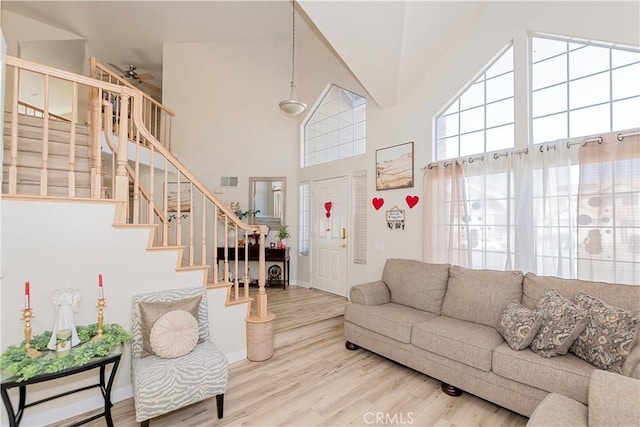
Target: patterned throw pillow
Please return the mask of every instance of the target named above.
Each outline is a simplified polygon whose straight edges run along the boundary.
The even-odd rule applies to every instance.
[[[175,358],[183,356],[191,352],[197,344],[199,335],[198,322],[195,317],[186,311],[182,310],[175,310],[167,313],[160,317],[154,324],[151,330],[150,337],[150,341],[153,351],[158,357],[165,358]]]
[[[586,328],[578,337],[569,350],[580,358],[592,364],[601,369],[620,373],[623,362],[629,354],[637,332],[637,327],[640,322],[640,310],[628,311],[623,309],[610,306],[602,301],[585,293],[581,292],[574,297],[575,305],[588,311],[588,322]]]
[[[541,313],[527,308],[518,303],[510,303],[503,312],[498,325],[497,330],[504,338],[510,347],[514,350],[521,350],[528,347],[536,335],[542,323],[542,317]]]
[[[541,356],[549,358],[554,356],[566,354],[570,347],[577,338],[584,330],[588,321],[587,310],[578,307],[572,302],[561,295],[554,289],[546,291],[543,297],[536,305],[536,310],[540,311],[542,315],[542,324],[538,332],[530,345],[532,351]]]

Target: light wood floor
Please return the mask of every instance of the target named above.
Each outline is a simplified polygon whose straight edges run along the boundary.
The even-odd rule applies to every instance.
[[[198,426],[340,426],[355,425],[468,426],[524,426],[528,419],[466,393],[457,398],[447,396],[442,392],[438,381],[365,350],[350,351],[345,349],[342,325],[328,331],[277,349],[270,360],[263,362],[242,361],[231,365],[229,387],[225,397],[224,419],[220,420],[216,418],[215,399],[210,399],[152,420],[151,427]],[[116,426],[131,427],[136,425],[132,398],[114,404],[112,411]],[[93,426],[104,426],[104,420],[98,420],[86,425]],[[54,426],[68,425],[76,419],[70,419]]]
[[[343,316],[347,298],[316,290],[297,286],[290,286],[285,290],[278,286],[274,287],[266,288],[268,303],[268,310],[276,315],[274,323],[274,332],[276,333],[293,329],[336,317]],[[257,287],[251,287],[249,296],[254,296],[257,292]]]

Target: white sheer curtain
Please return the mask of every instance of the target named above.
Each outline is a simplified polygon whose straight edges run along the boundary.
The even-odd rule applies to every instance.
[[[424,179],[424,260],[430,262],[447,262],[472,268],[515,269],[544,275],[639,284],[640,274],[640,157],[638,136],[628,137],[620,143],[614,133],[603,137],[605,143],[578,141],[558,141],[533,147],[524,152],[512,150],[465,160],[460,159],[432,164],[426,169]]]
[[[640,284],[640,135],[626,136],[621,143],[613,133],[605,136],[602,144],[590,144],[580,148],[580,190],[578,200],[578,229],[577,246],[578,260],[577,265],[578,277],[593,280],[621,283]]]

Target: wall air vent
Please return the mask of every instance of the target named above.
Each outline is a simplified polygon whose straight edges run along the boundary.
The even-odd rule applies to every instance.
[[[228,176],[224,176],[222,177],[221,178],[221,184],[219,184],[223,187],[237,187],[238,185],[238,177]]]

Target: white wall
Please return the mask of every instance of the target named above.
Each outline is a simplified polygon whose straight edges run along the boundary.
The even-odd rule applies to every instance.
[[[239,177],[239,187],[233,190],[225,189],[220,198],[227,201],[238,201],[247,206],[247,176],[287,176],[287,220],[292,232],[292,254],[297,254],[297,186],[302,179],[310,181],[345,175],[364,169],[368,172],[368,201],[377,196],[385,199],[385,205],[377,212],[368,204],[368,262],[366,266],[349,264],[348,285],[379,278],[386,259],[392,257],[422,259],[422,202],[410,210],[404,201],[407,195],[422,196],[422,172],[419,166],[432,162],[432,117],[512,39],[517,49],[526,49],[530,30],[629,44],[638,44],[638,4],[630,2],[491,2],[455,41],[447,47],[445,55],[409,90],[402,94],[396,107],[380,109],[357,80],[314,32],[307,30],[298,32],[296,51],[296,79],[299,95],[310,107],[305,114],[310,114],[316,101],[328,84],[333,83],[367,97],[367,154],[309,168],[299,168],[301,125],[306,117],[287,118],[278,111],[277,103],[286,96],[290,62],[288,40],[273,44],[267,41],[235,43],[171,44],[164,48],[164,100],[177,114],[174,134],[176,151],[185,164],[211,188],[218,189],[220,176],[231,175]],[[410,141],[414,142],[414,188],[375,192],[375,153],[377,149]],[[526,57],[516,53],[516,68],[519,78],[517,116],[520,124],[526,119],[526,83],[522,80],[526,73]],[[388,230],[385,221],[385,211],[396,205],[407,212],[405,230]],[[292,258],[292,277],[302,284],[310,283],[309,257]],[[526,136],[526,128],[520,125],[517,134],[521,140]],[[308,25],[305,20],[297,19],[299,29]]]
[[[396,107],[381,110],[369,99],[367,106],[367,155],[303,169],[298,172],[299,179],[317,179],[345,174],[360,169],[366,169],[368,174],[368,201],[377,196],[386,199],[383,208],[376,212],[369,203],[368,218],[368,262],[366,268],[351,265],[349,272],[349,285],[379,278],[386,259],[393,257],[422,259],[422,201],[411,210],[405,203],[406,195],[417,195],[422,198],[423,174],[419,167],[432,161],[433,118],[446,103],[451,99],[512,39],[516,48],[526,50],[529,32],[543,32],[638,46],[640,42],[639,2],[492,2],[454,43],[447,48],[447,52],[436,65],[429,70],[418,83],[401,98]],[[415,188],[375,191],[375,150],[408,141],[414,141],[414,166]],[[517,102],[518,138],[526,143],[526,99],[526,58],[516,52],[516,78],[520,85],[516,90]],[[384,212],[395,205],[406,211],[406,228],[402,231],[390,230],[385,227]],[[317,70],[306,62],[312,60],[302,53],[303,63],[300,67],[299,90],[305,90],[305,83]],[[327,78],[338,81],[344,77],[343,73],[334,74],[334,68],[325,68],[320,72],[327,72]],[[360,93],[354,84],[335,81],[348,89]],[[308,40],[302,40],[300,51],[305,53]]]
[[[97,275],[103,273],[106,303],[105,323],[117,323],[130,330],[130,302],[132,295],[151,291],[203,285],[205,279],[202,272],[192,271],[176,272],[177,251],[146,251],[150,232],[143,228],[114,228],[115,203],[109,202],[84,203],[45,201],[20,201],[3,198],[2,203],[2,267],[4,274],[0,299],[0,317],[2,321],[0,343],[3,350],[10,345],[17,345],[24,339],[22,323],[20,319],[24,301],[24,282],[31,281],[31,303],[35,317],[32,322],[33,336],[52,329],[55,321],[55,308],[50,299],[53,290],[68,287],[81,289],[82,295],[79,312],[74,316],[78,325],[88,325],[96,322]],[[226,289],[209,290],[210,332],[215,343],[232,362],[246,357],[245,331],[244,320],[247,314],[247,305],[225,307]],[[23,421],[24,425],[43,425],[100,407],[99,393],[86,392],[81,394],[40,405],[37,410],[27,410]],[[115,402],[131,396],[129,348],[119,366],[113,393]],[[93,374],[85,376],[75,376],[70,380],[61,380],[60,385],[54,388],[50,384],[29,387],[30,400],[68,390],[70,381],[90,382],[96,378]],[[2,424],[6,426],[6,414],[2,411]]]

